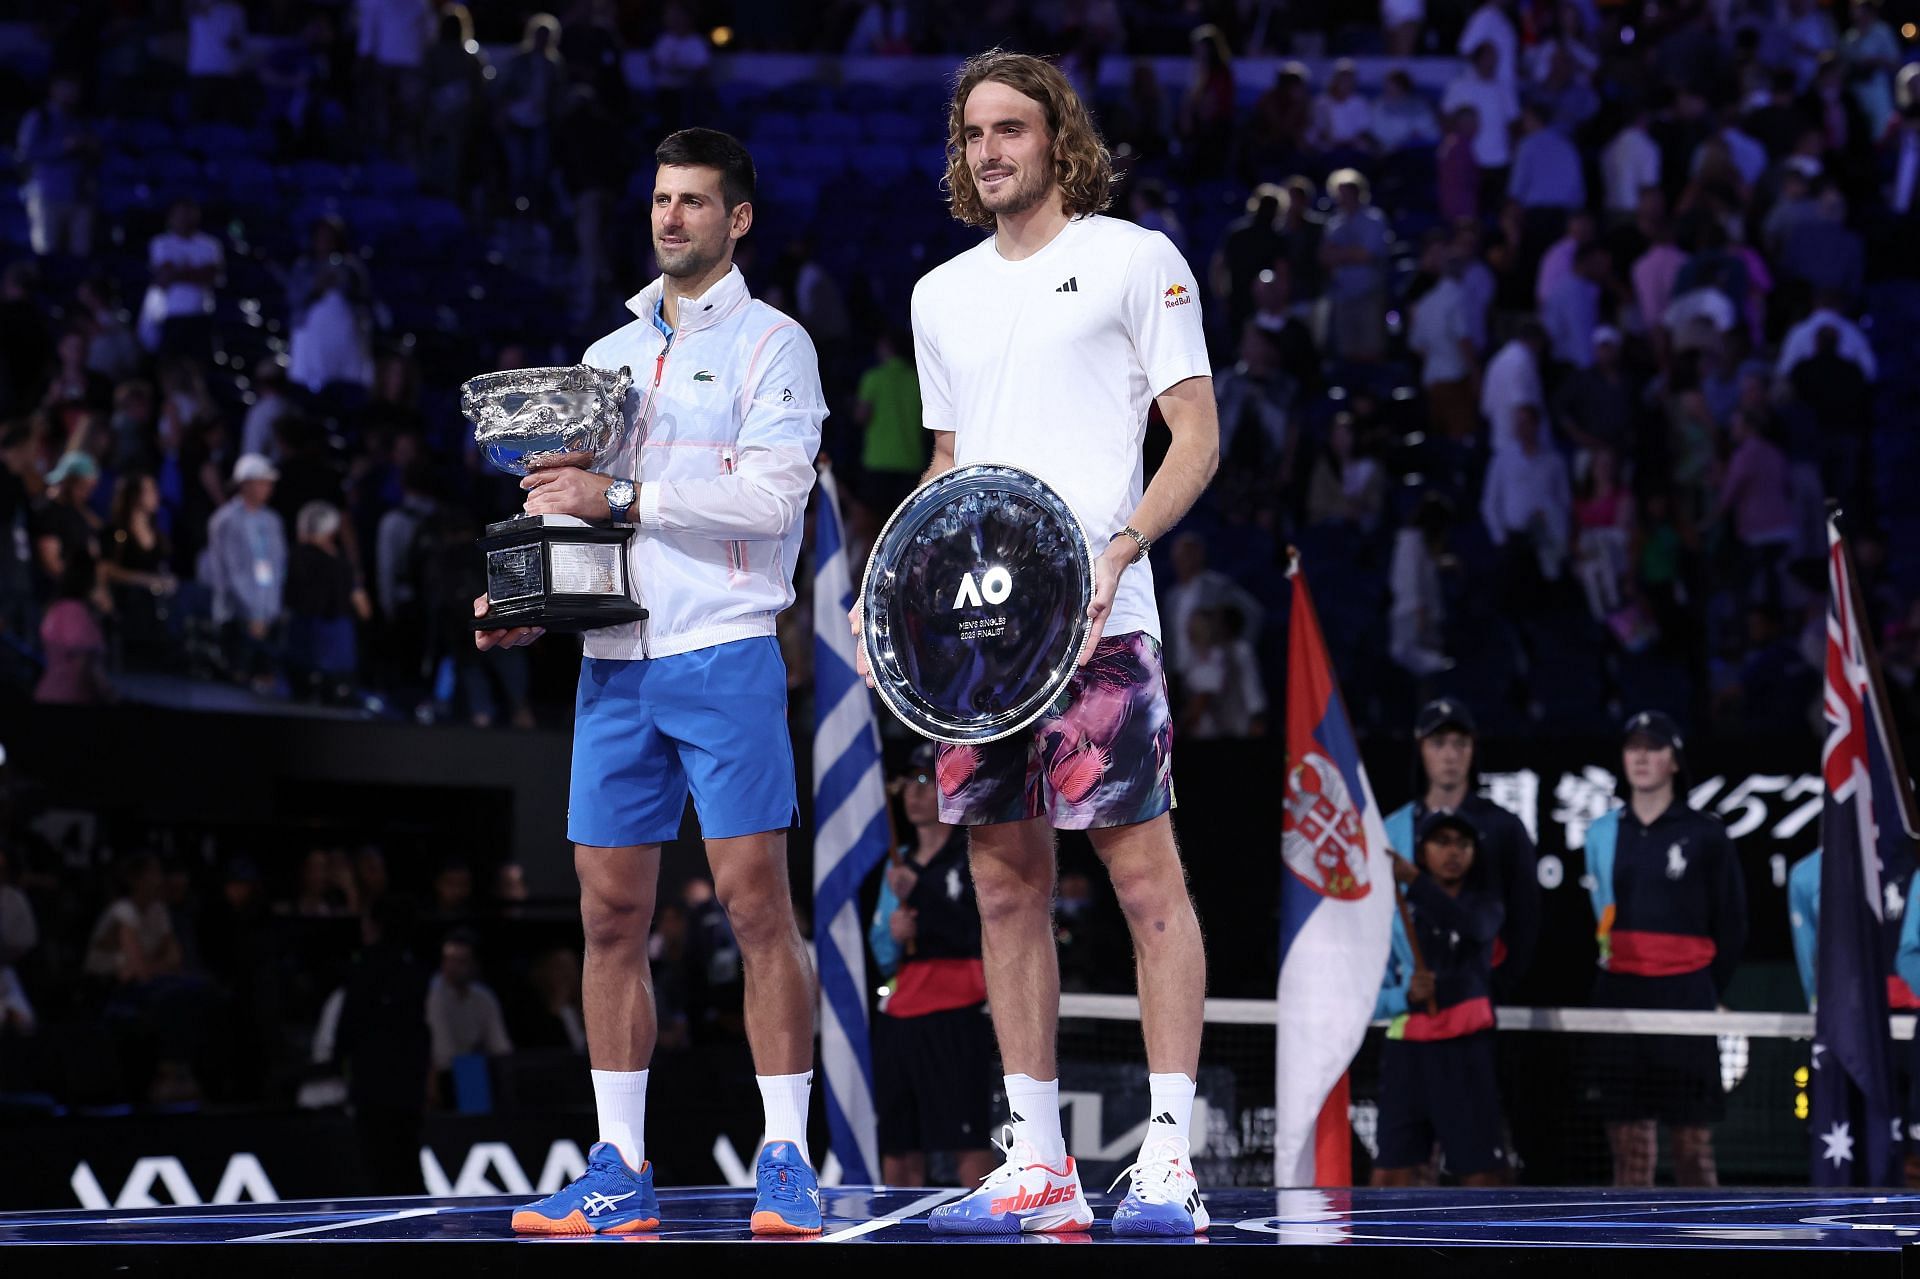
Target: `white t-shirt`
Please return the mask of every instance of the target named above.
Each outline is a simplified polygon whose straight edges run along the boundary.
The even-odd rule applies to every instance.
[[[1211,374],[1193,273],[1165,235],[1096,214],[1073,220],[1042,250],[1018,262],[1001,258],[992,237],[927,274],[914,289],[912,317],[925,428],[953,431],[956,465],[999,462],[1031,470],[1072,506],[1097,554],[1130,519],[1143,496],[1143,445],[1149,408],[1154,398],[1185,379]],[[1161,638],[1150,569],[1143,561],[1123,572],[1105,635],[1142,631]]]
[[[204,232],[197,232],[187,238],[166,231],[153,239],[150,246],[149,266],[156,269],[163,265],[188,268],[224,265],[224,252],[218,240]],[[163,315],[167,317],[202,314],[214,308],[214,295],[211,286],[177,280],[160,288],[164,297]]]
[[[1612,212],[1635,213],[1642,188],[1660,185],[1661,155],[1658,147],[1644,129],[1632,124],[1620,132],[1602,153],[1602,166],[1606,191],[1606,207]]]
[[[203,9],[188,16],[188,38],[187,71],[190,76],[235,76],[241,72],[247,32],[246,14],[242,5],[232,0],[221,0]]]
[[[1511,131],[1520,114],[1518,101],[1512,89],[1498,79],[1485,80],[1469,69],[1450,83],[1442,99],[1442,114],[1449,116],[1461,106],[1471,105],[1477,110],[1477,130],[1473,144],[1474,159],[1483,168],[1505,168],[1511,161]]]

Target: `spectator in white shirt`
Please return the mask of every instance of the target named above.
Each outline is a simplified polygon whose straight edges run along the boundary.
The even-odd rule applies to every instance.
[[[365,122],[372,140],[406,160],[418,155],[418,141],[424,120],[426,52],[434,39],[437,21],[431,0],[357,0],[358,38],[356,48]]]
[[[1545,439],[1541,407],[1532,403],[1517,406],[1512,414],[1515,446],[1494,455],[1485,479],[1480,513],[1492,542],[1509,553],[1508,583],[1514,584],[1515,574],[1526,576],[1526,569],[1519,566],[1522,555],[1531,559],[1541,578],[1551,581],[1559,579],[1566,559],[1571,521],[1571,485],[1566,461]]]
[[[1496,52],[1495,77],[1511,92],[1517,91],[1519,44],[1518,32],[1502,0],[1483,0],[1482,4],[1472,12],[1458,42],[1458,52],[1477,59],[1477,51],[1482,45],[1491,44]]]
[[[1480,408],[1490,425],[1490,443],[1495,456],[1514,447],[1516,439],[1515,418],[1518,407],[1525,404],[1538,405],[1545,401],[1540,364],[1548,351],[1545,329],[1536,321],[1527,321],[1487,364],[1483,377]]]
[[[1342,59],[1335,64],[1326,92],[1315,101],[1309,140],[1311,145],[1323,152],[1363,146],[1372,120],[1373,109],[1370,103],[1357,92],[1357,72],[1351,59]]]
[[[1603,150],[1601,160],[1606,211],[1617,221],[1625,221],[1637,213],[1642,192],[1647,188],[1660,186],[1662,154],[1647,129],[1651,116],[1644,106],[1637,109],[1628,123]]]
[[[1182,532],[1175,537],[1171,549],[1176,582],[1163,598],[1169,665],[1180,670],[1189,620],[1198,611],[1234,608],[1245,621],[1244,631],[1248,637],[1257,637],[1264,620],[1264,612],[1255,597],[1226,574],[1208,568],[1205,542],[1196,532]]]
[[[430,981],[427,998],[427,1017],[434,1070],[448,1071],[457,1057],[478,1053],[499,1057],[513,1051],[499,999],[486,983],[479,981],[475,938],[465,930],[454,930],[443,943],[440,969]]]
[[[683,91],[705,75],[711,62],[711,50],[705,37],[696,30],[691,16],[683,4],[670,4],[664,12],[662,32],[651,48],[652,76],[657,87],[677,93]]]
[[[1446,542],[1454,511],[1443,494],[1429,490],[1396,534],[1390,565],[1389,653],[1395,664],[1421,678],[1450,669],[1455,663],[1445,652],[1444,637],[1445,608],[1440,579],[1441,568],[1448,559]]]
[[[1250,644],[1234,635],[1225,609],[1201,609],[1189,615],[1181,674],[1184,693],[1176,730],[1186,740],[1240,739],[1264,734],[1265,693]]]
[[[187,69],[191,107],[197,119],[234,119],[246,106],[245,96],[238,92],[246,55],[247,13],[239,0],[189,0],[187,7]]]
[[[1484,42],[1473,49],[1471,65],[1449,84],[1441,103],[1441,113],[1449,117],[1461,106],[1474,107],[1478,124],[1472,154],[1484,173],[1493,173],[1499,189],[1504,190],[1505,171],[1511,162],[1511,130],[1521,114],[1515,91],[1498,74],[1498,49],[1492,42]]]
[[[1529,104],[1522,112],[1522,137],[1514,153],[1514,160],[1508,184],[1508,196],[1526,210],[1547,209],[1570,211],[1584,207],[1586,200],[1583,157],[1568,137],[1549,124],[1543,108]]]
[[[1810,315],[1789,330],[1781,346],[1775,369],[1775,377],[1784,383],[1798,364],[1816,354],[1819,331],[1832,328],[1838,336],[1838,355],[1856,365],[1869,383],[1877,381],[1877,363],[1871,344],[1859,327],[1846,317],[1839,308],[1845,303],[1830,295],[1821,295]]]
[[[1440,130],[1431,106],[1416,91],[1410,75],[1403,69],[1395,68],[1385,76],[1382,96],[1373,104],[1368,132],[1373,145],[1380,153],[1387,154],[1417,146],[1427,146],[1439,142]]]
[[[1407,345],[1422,359],[1421,379],[1435,432],[1452,440],[1471,440],[1477,432],[1476,382],[1478,378],[1478,358],[1470,324],[1470,300],[1460,280],[1466,264],[1448,242],[1444,231],[1433,232],[1422,254],[1422,267],[1440,274],[1439,282],[1414,304]]]
[[[138,326],[142,344],[155,353],[192,355],[204,359],[210,351],[216,287],[224,269],[224,252],[218,240],[200,230],[200,208],[193,200],[179,200],[170,209],[166,231],[151,240],[148,257],[153,280],[145,297]]]

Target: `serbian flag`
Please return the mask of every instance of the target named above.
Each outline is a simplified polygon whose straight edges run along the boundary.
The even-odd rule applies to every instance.
[[[1829,606],[1824,707],[1827,732],[1822,757],[1825,797],[1821,821],[1822,851],[1816,974],[1816,1019],[1810,1087],[1811,1180],[1814,1185],[1890,1186],[1903,1183],[1904,1136],[1887,1004],[1885,920],[1913,870],[1917,829],[1913,798],[1848,554],[1836,517],[1829,519]]]
[[[1282,846],[1280,957],[1277,1008],[1275,1175],[1279,1187],[1347,1185],[1351,1182],[1347,1070],[1365,1035],[1388,957],[1395,896],[1383,818],[1365,774],[1296,551],[1288,571],[1292,586],[1286,706],[1287,749]]]

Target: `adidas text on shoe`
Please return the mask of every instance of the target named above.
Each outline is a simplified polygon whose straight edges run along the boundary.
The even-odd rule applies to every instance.
[[[1090,1228],[1094,1217],[1082,1190],[1075,1161],[1069,1156],[1058,1170],[1040,1163],[1029,1143],[1020,1141],[1001,1146],[1007,1160],[983,1180],[979,1188],[962,1198],[934,1209],[929,1215],[929,1228],[937,1234],[995,1234],[1081,1232]]]

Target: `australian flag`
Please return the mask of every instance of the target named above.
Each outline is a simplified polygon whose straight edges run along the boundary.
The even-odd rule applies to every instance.
[[[1897,891],[1913,868],[1916,829],[1913,799],[1888,710],[1868,626],[1862,614],[1846,544],[1835,519],[1829,519],[1830,586],[1824,704],[1827,732],[1822,757],[1825,797],[1822,819],[1821,911],[1817,947],[1817,1005],[1810,1088],[1812,1182],[1817,1185],[1902,1185],[1904,1148],[1900,1100],[1896,1091],[1886,989],[1885,910],[1889,889]]]

